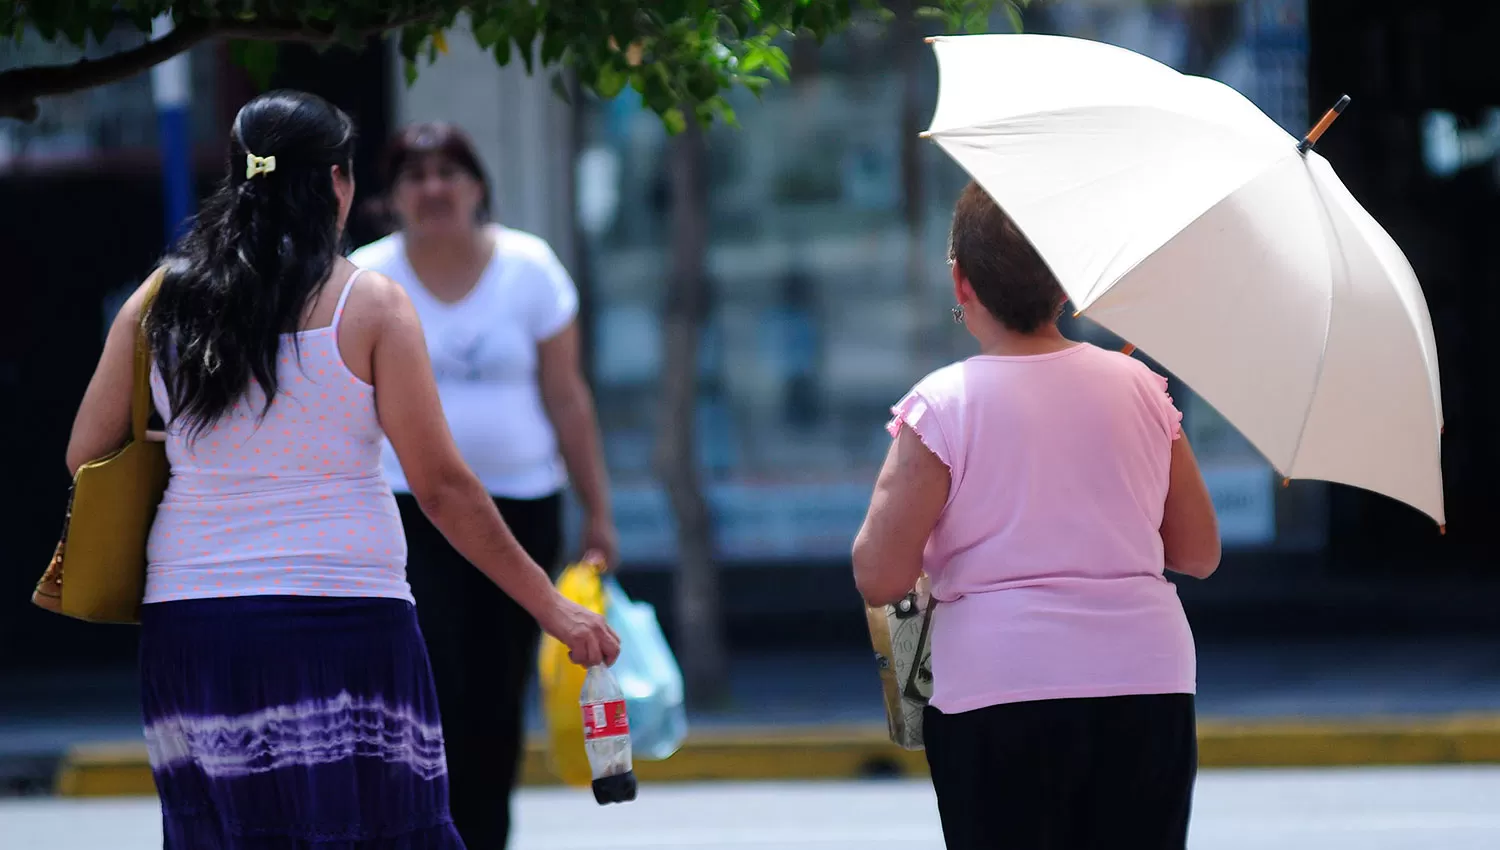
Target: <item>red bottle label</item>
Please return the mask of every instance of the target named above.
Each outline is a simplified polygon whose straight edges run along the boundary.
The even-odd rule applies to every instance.
[[[586,741],[607,737],[629,735],[629,726],[625,700],[612,700],[603,702],[582,705],[584,736]]]

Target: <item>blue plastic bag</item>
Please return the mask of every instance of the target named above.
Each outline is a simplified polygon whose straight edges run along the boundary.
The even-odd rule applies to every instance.
[[[606,619],[621,639],[621,653],[612,668],[626,699],[634,758],[642,760],[665,760],[679,749],[687,734],[683,678],[680,668],[665,639],[651,604],[631,600],[612,576],[603,579]]]

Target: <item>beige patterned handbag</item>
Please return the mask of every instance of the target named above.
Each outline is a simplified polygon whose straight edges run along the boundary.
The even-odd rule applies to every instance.
[[[907,750],[924,749],[923,728],[923,712],[931,696],[933,680],[931,668],[930,632],[934,602],[931,597],[929,581],[925,573],[904,599],[893,605],[866,608],[867,621],[879,668],[889,735],[892,741]]]

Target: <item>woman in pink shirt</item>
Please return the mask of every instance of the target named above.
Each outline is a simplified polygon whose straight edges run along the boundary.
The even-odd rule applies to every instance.
[[[1066,340],[1055,325],[1067,297],[1048,268],[1008,215],[973,182],[957,203],[950,238],[957,320],[978,340],[982,353],[929,374],[893,408],[893,442],[852,553],[857,586],[869,605],[895,603],[927,572],[937,601],[931,620],[933,695],[923,719],[926,750],[949,850],[977,848],[1183,848],[1197,763],[1194,703],[1195,655],[1191,632],[1167,570],[1205,579],[1219,564],[1220,548],[1213,506],[1163,378],[1125,355]]]

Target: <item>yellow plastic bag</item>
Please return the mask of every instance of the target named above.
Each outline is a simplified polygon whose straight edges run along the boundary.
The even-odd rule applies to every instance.
[[[547,730],[549,768],[566,785],[590,787],[592,776],[583,743],[583,721],[579,698],[587,671],[569,659],[567,648],[556,638],[543,634],[538,655],[540,696]],[[557,579],[557,587],[564,597],[602,616],[606,611],[605,595],[598,568],[593,563],[575,563],[568,566]]]

